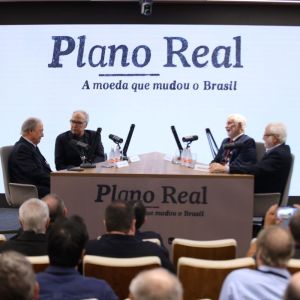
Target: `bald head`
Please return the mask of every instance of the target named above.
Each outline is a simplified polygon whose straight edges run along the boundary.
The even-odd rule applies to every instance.
[[[132,281],[129,288],[131,296],[131,299],[136,300],[182,300],[183,294],[183,290],[181,284],[176,276],[172,274],[168,271],[162,268],[156,268],[139,273]]]
[[[274,225],[267,228],[262,231],[259,235],[257,241],[257,260],[258,264],[262,264],[267,265],[273,267],[285,268],[288,261],[293,255],[294,247],[294,242],[292,237],[290,233],[285,229],[279,226]]]
[[[292,276],[288,286],[285,293],[284,300],[300,300],[300,272],[297,272]]]

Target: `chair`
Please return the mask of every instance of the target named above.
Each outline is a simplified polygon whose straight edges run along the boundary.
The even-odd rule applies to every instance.
[[[159,239],[155,238],[147,238],[149,239],[145,239],[141,240],[144,241],[148,242],[146,241],[154,243],[160,246],[161,246],[161,243]]]
[[[184,292],[183,300],[199,299],[204,298],[208,298],[213,300],[217,300],[222,287],[223,282],[226,277],[231,271],[242,268],[255,268],[255,262],[253,258],[240,258],[229,260],[218,261],[197,259],[184,257],[181,257],[178,262],[177,274],[183,286]]]
[[[38,193],[36,185],[26,184],[14,183],[10,182],[10,178],[8,170],[8,162],[9,156],[12,151],[13,146],[5,146],[0,149],[1,160],[3,177],[5,192],[6,200],[10,206],[18,207],[25,201],[30,198],[38,198]]]
[[[300,259],[290,259],[288,262],[287,268],[291,274],[293,274],[300,271]]]
[[[49,259],[48,255],[42,255],[40,256],[26,256],[26,257],[30,262],[32,265],[35,272],[36,273],[44,271],[49,265]]]
[[[173,263],[176,268],[179,257],[187,257],[200,259],[221,260],[234,259],[236,256],[236,250],[237,244],[236,240],[232,239],[227,239],[207,241],[198,241],[186,239],[175,238],[172,243],[172,251]]]
[[[291,165],[288,176],[287,181],[285,185],[285,186],[281,200],[281,206],[287,206],[288,202],[289,191],[290,187],[291,179],[292,177],[294,164],[295,156],[294,154],[291,154],[292,158],[291,163]]]
[[[125,299],[129,294],[129,286],[131,281],[140,271],[162,266],[159,257],[154,256],[131,258],[117,258],[105,257],[89,255],[85,255],[83,261],[83,272],[84,276],[88,276],[98,278],[107,281],[120,299]]]
[[[0,244],[4,243],[6,240],[6,239],[5,235],[1,234],[0,235]]]

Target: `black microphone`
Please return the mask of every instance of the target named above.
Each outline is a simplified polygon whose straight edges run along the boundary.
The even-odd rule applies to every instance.
[[[236,142],[238,143],[230,143],[224,144],[224,148],[225,150],[230,149],[228,150],[234,149],[238,149],[248,146],[243,143],[240,143]]]
[[[182,141],[185,142],[190,142],[198,140],[198,136],[196,135],[192,135],[190,136],[186,136],[182,138]]]
[[[70,144],[71,144],[80,148],[85,149],[83,150],[88,150],[90,146],[87,144],[81,141],[75,139],[71,139]]]
[[[119,144],[123,142],[123,139],[115,135],[111,134],[109,135],[109,139],[111,139],[114,143]]]

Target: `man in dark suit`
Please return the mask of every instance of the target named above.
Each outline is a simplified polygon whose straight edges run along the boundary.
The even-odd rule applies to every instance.
[[[37,146],[43,136],[43,125],[40,119],[34,118],[28,118],[23,124],[21,130],[22,135],[18,142],[14,146],[8,162],[8,166],[11,182],[18,183],[32,184],[37,186],[39,197],[40,198],[44,196],[50,192],[50,177],[51,169],[46,160],[40,152]]]
[[[128,202],[120,201],[114,201],[105,209],[105,223],[107,234],[102,235],[99,240],[92,240],[87,243],[86,250],[86,254],[119,258],[128,258],[148,256],[156,256],[160,258],[162,266],[175,274],[175,268],[169,260],[164,250],[156,244],[151,242],[145,242],[135,237],[135,220],[133,207]]]
[[[9,250],[13,250],[21,253],[27,256],[32,256],[47,255],[47,243],[46,230],[49,224],[49,210],[47,204],[41,200],[32,198],[26,201],[20,206],[19,211],[19,220],[21,224],[22,229],[19,234],[15,236],[11,239],[3,243],[0,247],[0,253]]]
[[[281,123],[271,123],[266,126],[263,138],[265,143],[266,153],[261,160],[255,164],[249,165],[246,164],[237,166],[229,166],[228,173],[247,174],[251,174],[255,176],[255,193],[269,193],[278,192],[282,194],[287,180],[291,165],[292,158],[289,146],[285,144],[287,135],[285,126]],[[219,166],[219,168],[215,168],[211,171],[218,172],[227,172],[223,166]]]
[[[241,115],[237,114],[233,114],[228,116],[227,121],[225,128],[229,137],[223,140],[219,150],[215,158],[211,163],[212,170],[215,164],[217,167],[219,163],[220,164],[226,166],[238,166],[244,164],[252,164],[256,162],[256,148],[254,139],[250,138],[249,136],[245,135],[246,119]]]
[[[94,131],[85,129],[87,126],[89,119],[88,114],[84,111],[74,111],[70,120],[71,126],[70,130],[61,134],[57,136],[55,146],[55,164],[57,170],[67,169],[78,166],[83,162],[84,156],[85,158],[90,150],[76,145],[76,142],[81,142],[83,145],[86,144],[88,148],[95,144],[94,153],[91,153],[90,162],[101,162],[105,160],[104,148],[101,141],[101,137]]]

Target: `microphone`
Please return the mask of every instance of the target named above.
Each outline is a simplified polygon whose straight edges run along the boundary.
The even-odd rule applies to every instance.
[[[236,143],[230,143],[224,144],[224,148],[225,150],[240,149],[244,147],[245,147],[247,146],[243,143],[238,143],[238,142]]]
[[[85,143],[75,139],[71,139],[70,144],[73,144],[71,145],[76,146],[85,150],[88,150],[89,149],[89,145]]]
[[[123,139],[115,135],[111,134],[109,135],[109,139],[111,139],[114,143],[119,144],[123,142]]]
[[[198,140],[198,136],[196,135],[192,135],[190,136],[186,136],[182,138],[182,141],[185,142],[190,142]]]

